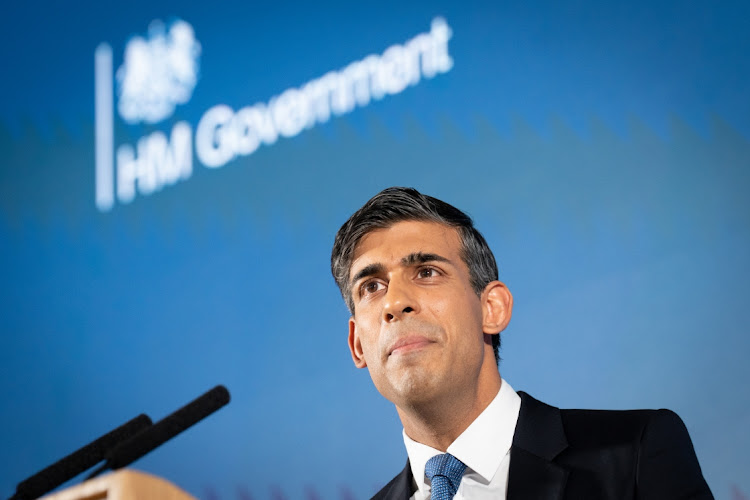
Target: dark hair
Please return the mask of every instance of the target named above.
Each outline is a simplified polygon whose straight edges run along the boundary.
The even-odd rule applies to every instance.
[[[354,305],[350,287],[349,278],[354,252],[361,239],[373,230],[387,228],[401,221],[424,221],[441,223],[455,228],[458,232],[461,242],[461,256],[468,268],[471,286],[477,295],[481,294],[487,284],[498,279],[498,271],[495,258],[486,241],[479,231],[475,228],[471,217],[451,205],[433,197],[425,195],[412,188],[398,187],[389,187],[377,194],[351,216],[342,226],[336,234],[331,257],[331,271],[350,312],[354,313]],[[499,362],[500,335],[492,335],[492,343],[496,361]]]

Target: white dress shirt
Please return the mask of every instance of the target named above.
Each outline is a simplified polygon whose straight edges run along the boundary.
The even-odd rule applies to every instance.
[[[473,500],[506,498],[511,447],[522,400],[506,381],[502,380],[499,392],[488,406],[446,450],[467,466],[454,500]],[[430,458],[443,452],[417,442],[408,437],[404,431],[403,436],[413,476],[418,488],[410,500],[430,500],[430,483],[424,473],[426,463]]]

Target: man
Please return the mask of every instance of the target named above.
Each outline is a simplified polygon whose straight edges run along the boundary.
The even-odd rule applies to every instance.
[[[469,216],[449,204],[407,188],[388,188],[371,199],[338,230],[332,251],[331,270],[351,313],[348,341],[354,363],[359,368],[367,367],[377,390],[395,405],[404,428],[403,437],[409,459],[404,469],[373,498],[380,499],[593,499],[636,498],[640,499],[713,498],[702,474],[685,426],[677,415],[667,410],[611,411],[559,410],[511,388],[498,371],[499,334],[510,322],[513,300],[509,289],[499,281],[495,258]]]

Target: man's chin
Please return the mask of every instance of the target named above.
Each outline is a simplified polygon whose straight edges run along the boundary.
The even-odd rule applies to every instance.
[[[435,384],[435,375],[421,367],[410,367],[401,371],[394,377],[389,377],[392,392],[394,397],[389,399],[396,404],[417,404],[427,401],[431,399]]]

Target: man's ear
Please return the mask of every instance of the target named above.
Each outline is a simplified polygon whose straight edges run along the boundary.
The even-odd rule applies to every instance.
[[[481,296],[483,313],[483,332],[487,334],[498,334],[506,328],[511,318],[513,302],[513,298],[508,288],[501,281],[491,281],[485,288]]]
[[[357,330],[356,323],[353,317],[349,317],[349,330],[348,341],[350,350],[354,363],[357,368],[363,368],[367,366],[364,356],[360,339]]]

